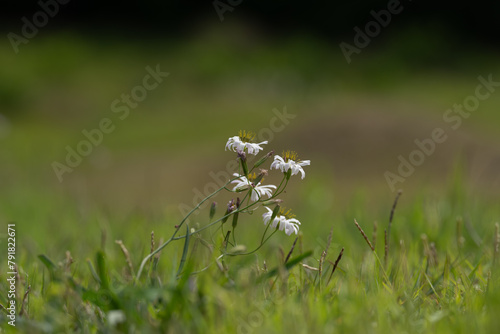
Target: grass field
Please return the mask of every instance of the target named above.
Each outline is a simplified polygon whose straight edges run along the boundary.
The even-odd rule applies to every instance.
[[[498,247],[500,235],[494,223],[499,210],[474,201],[457,201],[461,194],[451,193],[450,197],[430,200],[425,198],[410,205],[402,196],[393,221],[387,258],[384,257],[384,232],[387,228],[391,202],[381,210],[386,215],[369,213],[363,200],[353,203],[346,213],[335,213],[321,206],[313,208],[322,195],[305,205],[310,211],[301,213],[302,229],[287,265],[283,261],[290,251],[295,238],[278,232],[261,250],[251,255],[227,256],[217,261],[223,242],[222,233],[201,233],[191,235],[187,260],[181,275],[176,277],[185,240],[170,243],[134,285],[134,276],[142,259],[150,251],[151,218],[140,214],[130,217],[117,228],[109,227],[99,231],[91,221],[96,220],[102,225],[112,225],[104,214],[94,211],[87,221],[75,216],[70,207],[54,216],[60,229],[49,232],[45,255],[37,257],[30,249],[37,248],[37,228],[28,229],[23,222],[17,222],[19,279],[17,287],[19,304],[29,288],[21,308],[24,316],[17,316],[16,328],[24,332],[137,332],[232,332],[241,333],[264,332],[387,332],[492,333],[499,324],[497,316],[500,310],[498,270]],[[258,214],[240,219],[238,232],[240,245],[256,248],[264,227]],[[157,247],[162,238],[169,237],[174,228],[171,223],[162,223],[155,231],[154,239]],[[357,219],[374,246],[373,253],[355,226],[353,216]],[[114,239],[119,234],[130,254],[130,266]],[[343,255],[332,276],[333,264],[343,248]],[[2,305],[6,305],[7,290],[2,289]],[[376,218],[379,223],[373,236],[373,222]],[[12,332],[11,326],[2,326],[6,332]],[[200,218],[203,227],[210,220]],[[65,231],[67,225],[79,224]],[[113,310],[122,310],[119,317]],[[2,322],[8,321],[2,313]]]
[[[1,332],[48,333],[272,333],[277,332],[300,333],[494,333],[500,325],[499,201],[498,92],[482,103],[479,109],[399,188],[404,189],[394,213],[386,256],[384,237],[396,194],[388,189],[383,172],[397,168],[398,155],[412,152],[414,139],[427,137],[434,127],[441,126],[443,112],[475,91],[478,75],[496,74],[497,67],[488,58],[476,66],[456,62],[457,70],[420,72],[381,56],[359,61],[359,66],[347,68],[330,47],[311,41],[283,41],[280,45],[257,48],[240,41],[242,50],[255,50],[247,57],[223,48],[226,42],[209,35],[187,43],[168,41],[164,45],[106,46],[65,36],[44,39],[28,45],[31,49],[15,58],[6,50],[0,50],[1,61],[14,65],[0,69],[0,113],[0,173],[1,271],[0,304],[8,308],[7,224],[16,223],[16,327],[9,326],[8,310],[0,312]],[[213,181],[212,173],[221,173],[236,153],[224,151],[224,143],[240,129],[263,130],[285,109],[294,116],[272,139],[264,152],[294,149],[311,162],[304,179],[292,175],[287,191],[280,196],[302,222],[298,236],[277,232],[256,253],[241,255],[258,247],[265,228],[262,219],[263,207],[253,214],[241,213],[235,233],[237,244],[224,233],[232,229],[232,215],[225,224],[223,232],[215,226],[173,241],[147,263],[141,277],[136,277],[142,260],[171,236],[182,219],[181,204],[192,208]],[[112,119],[116,127],[61,183],[55,175],[52,162],[65,160],[67,146],[75,147],[83,139],[82,130],[96,129],[104,117]],[[110,103],[142,82],[146,67],[159,65],[171,75],[122,121],[111,110]],[[224,216],[227,202],[239,194],[223,193],[208,201],[218,203],[214,218],[209,218],[210,204],[191,217],[188,228],[197,230]],[[273,171],[265,183],[280,184],[281,173]],[[353,221],[357,221],[374,249],[369,246]],[[184,223],[176,236],[187,234]],[[270,159],[261,167],[269,168]],[[390,75],[383,66],[391,66]]]

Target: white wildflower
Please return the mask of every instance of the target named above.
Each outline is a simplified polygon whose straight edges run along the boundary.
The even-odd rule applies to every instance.
[[[285,231],[286,235],[290,235],[293,233],[298,234],[300,222],[296,219],[294,215],[290,213],[290,210],[285,212],[282,208],[273,220],[274,221],[270,222],[272,216],[273,210],[267,207],[264,207],[269,211],[263,214],[263,220],[265,225],[271,223],[271,228],[279,228],[280,231]]]
[[[292,151],[286,151],[288,152],[283,152],[283,156],[276,155],[272,164],[271,165],[270,169],[278,169],[285,173],[287,173],[291,168],[291,175],[297,175],[300,171],[302,180],[305,176],[305,173],[302,167],[310,165],[310,160],[301,161],[298,157],[297,153]]]
[[[251,132],[244,131],[240,131],[238,136],[230,137],[226,143],[225,150],[230,150],[236,152],[240,151],[243,152],[246,148],[249,154],[257,155],[263,149],[260,145],[266,144],[269,142],[265,141],[258,143],[254,143],[255,134]]]
[[[251,194],[251,200],[254,201],[260,200],[264,195],[271,197],[272,195],[273,189],[276,189],[276,186],[272,185],[261,185],[260,181],[256,186],[252,181],[252,179],[255,179],[255,175],[249,179],[236,173],[232,174],[239,178],[230,183],[236,183],[236,185],[233,189],[233,191],[239,191],[247,189],[252,187]]]

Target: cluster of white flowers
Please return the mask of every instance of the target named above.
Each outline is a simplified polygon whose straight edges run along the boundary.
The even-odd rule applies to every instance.
[[[242,172],[233,174],[235,177],[206,197],[184,217],[180,224],[175,226],[175,231],[171,238],[161,244],[158,248],[143,259],[134,281],[138,282],[140,276],[149,260],[175,239],[186,238],[186,242],[184,247],[183,258],[187,253],[188,237],[195,234],[216,224],[220,224],[220,229],[224,237],[222,245],[224,249],[222,255],[218,259],[225,255],[251,254],[257,250],[278,230],[282,231],[289,236],[294,233],[297,235],[301,224],[289,210],[285,211],[279,204],[283,201],[277,198],[286,188],[291,177],[300,173],[302,179],[306,176],[303,167],[311,164],[309,160],[300,161],[295,152],[283,152],[282,156],[275,155],[269,169],[280,170],[283,174],[283,178],[279,186],[262,184],[268,171],[262,168],[257,176],[253,171],[275,154],[273,150],[255,162],[252,168],[248,168],[247,159],[248,155],[256,155],[263,150],[262,145],[267,144],[267,140],[259,143],[254,142],[255,134],[247,131],[240,131],[238,136],[229,137],[224,149],[236,152]],[[249,252],[242,251],[245,247],[236,243],[235,230],[237,228],[240,215],[246,213],[250,214],[259,209],[261,204],[267,211],[261,216],[266,227],[263,233],[260,245],[254,250]],[[217,203],[213,202],[210,208],[209,217],[210,222],[207,226],[196,229],[188,225],[188,217],[194,212],[207,200],[223,190],[228,190],[229,183],[234,183],[233,192],[245,192],[242,198],[230,199],[224,214],[221,218],[212,221],[216,211]],[[119,323],[126,320],[123,314],[110,312],[108,316],[111,323]],[[184,223],[188,230],[184,236],[174,237]],[[225,231],[224,225],[232,215],[231,230]],[[233,250],[226,254],[227,244],[233,245]],[[270,228],[275,230],[265,239],[267,233]],[[182,260],[178,272],[182,272]],[[274,210],[268,207],[274,205]],[[232,241],[228,240],[231,235]]]
[[[242,175],[235,173],[236,179],[231,182],[235,184],[233,191],[241,191],[250,189],[250,199],[255,202],[263,200],[264,195],[268,198],[273,198],[273,191],[279,189],[274,185],[262,185],[262,175],[256,178],[255,175]],[[240,131],[238,136],[230,137],[226,144],[226,150],[237,152],[242,162],[243,169],[246,173],[246,153],[256,155],[264,149],[260,146],[269,143],[266,141],[259,143],[254,143],[255,133],[244,131]],[[302,179],[306,176],[303,167],[310,165],[310,160],[299,160],[296,152],[288,151],[281,156],[275,154],[274,159],[269,168],[279,170],[284,173],[287,179],[292,176],[300,173]],[[288,235],[293,233],[298,234],[300,223],[289,210],[285,212],[282,208],[273,216],[273,210],[266,206],[267,212],[262,215],[265,226],[269,224],[271,227],[283,231]],[[265,171],[260,174],[266,174]]]

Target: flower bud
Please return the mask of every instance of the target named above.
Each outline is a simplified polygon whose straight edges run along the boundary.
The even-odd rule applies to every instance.
[[[263,178],[263,177],[268,175],[268,171],[264,169],[260,169],[260,173],[259,174],[255,179],[256,180],[253,180],[254,185],[258,185],[261,181]]]
[[[254,168],[256,168],[263,164],[267,159],[273,155],[274,155],[274,150],[272,150],[254,164]]]
[[[224,215],[225,216],[221,221],[223,225],[227,220],[229,218],[229,214],[235,210],[236,208],[234,201],[234,199],[232,199],[228,202],[227,207],[227,209]]]
[[[233,215],[232,227],[234,231],[235,227],[236,228],[239,216],[239,212],[235,212]],[[239,197],[237,197],[236,206],[237,210],[240,206],[241,202]]]
[[[229,213],[235,210],[236,206],[235,205],[234,199],[232,199],[228,202],[227,207],[227,212]]]
[[[236,228],[239,216],[239,212],[237,212],[233,214],[232,227],[234,232],[235,227]]]
[[[227,253],[234,254],[245,253],[247,251],[247,247],[243,245],[238,245],[234,247]]]
[[[266,206],[270,206],[275,204],[279,204],[278,205],[282,203],[284,201],[282,200],[277,198],[275,199],[268,200],[263,202],[262,205]]]
[[[217,203],[215,202],[213,202],[210,209],[209,216],[209,218],[211,221],[214,216],[216,211]]]
[[[276,206],[273,210],[270,221],[270,223],[272,223],[280,211],[280,205],[276,205]]]

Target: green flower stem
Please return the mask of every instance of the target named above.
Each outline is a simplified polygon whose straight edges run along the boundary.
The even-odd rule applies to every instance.
[[[261,245],[262,245],[266,234],[272,222],[273,221],[269,221],[269,223],[267,225],[262,237],[261,241]]]
[[[265,239],[266,240],[261,241],[260,245],[252,251],[244,253],[235,253],[237,254],[224,253],[217,257],[215,261],[209,264],[205,267],[198,271],[192,272],[191,275],[195,275],[200,273],[206,270],[214,263],[221,259],[225,256],[231,256],[246,255],[250,255],[254,253],[260,249],[277,231],[276,229],[275,231]]]
[[[225,218],[237,213],[244,211],[253,206],[257,204],[259,202],[255,202],[241,209],[237,209],[229,213],[213,222],[189,234],[191,234],[198,233],[204,230],[209,228],[219,222]],[[184,236],[173,237],[172,240],[178,240],[182,239],[186,237],[186,235],[182,235]]]
[[[195,212],[204,202],[218,193],[223,189],[227,189],[226,186],[240,177],[235,177],[227,182],[224,186],[221,187],[205,198],[194,208],[186,215],[176,229],[171,237],[161,245],[154,251],[146,256],[141,263],[141,264],[137,273],[135,282],[137,283],[148,260],[158,253],[164,248],[172,241],[186,238],[189,235],[200,232],[211,227],[230,215],[244,211],[256,205],[262,201],[260,199],[253,203],[249,204],[243,208],[238,208],[238,209],[195,231],[191,233],[181,236],[176,237],[176,235],[185,222],[191,214]],[[285,175],[276,191],[271,198],[272,199],[279,195],[285,190],[288,183],[288,180]],[[239,253],[239,255],[246,255],[251,254],[259,249],[276,231],[274,231],[263,243],[262,240],[258,248],[251,252],[247,253]],[[252,189],[250,188],[244,198],[242,202],[246,199]],[[285,180],[285,183],[282,190],[280,189]]]
[[[136,278],[135,282],[137,283],[148,260],[158,253],[172,241],[175,240],[175,236],[188,218],[191,214],[198,210],[201,205],[207,200],[214,196],[226,187],[230,183],[238,178],[237,177],[229,180],[226,184],[215,191],[206,197],[184,217],[180,224],[176,228],[171,238],[166,241],[161,245],[154,251],[146,256],[141,263]]]
[[[278,196],[286,189],[289,179],[286,178],[286,176],[285,174],[280,184],[273,195],[270,199],[272,199]],[[280,190],[281,186],[283,183],[284,180],[285,182],[285,186],[284,184],[283,189]]]
[[[188,234],[176,237],[176,235],[180,227],[185,221],[190,214],[195,210],[206,200],[214,195],[219,191],[225,187],[222,187],[198,204],[196,208],[191,211],[183,220],[174,233],[165,243],[160,246],[153,252],[144,258],[139,269],[137,276],[136,283],[138,278],[139,278],[145,264],[149,259],[160,251],[172,241],[177,240],[183,239],[187,237]],[[216,224],[225,218],[230,216],[238,212],[244,211],[253,206],[259,202],[255,202],[241,209],[238,209],[234,211],[199,229],[193,232],[189,233],[189,235],[195,234],[207,229]],[[231,182],[232,180],[228,181]]]
[[[275,189],[275,194],[278,192],[286,178],[286,175],[284,174],[283,178],[280,183],[276,190]],[[275,196],[274,194],[273,196]]]

